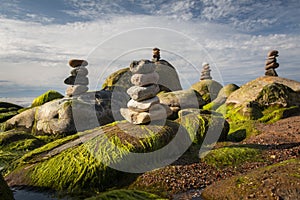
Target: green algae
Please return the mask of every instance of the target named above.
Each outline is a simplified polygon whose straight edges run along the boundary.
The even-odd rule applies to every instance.
[[[117,200],[121,199],[132,200],[163,200],[166,198],[162,198],[154,194],[148,193],[143,191],[135,190],[131,190],[122,189],[118,190],[114,190],[106,192],[103,193],[95,197],[92,197],[85,200]]]
[[[218,168],[221,168],[229,166],[237,166],[247,161],[254,161],[259,159],[261,154],[261,150],[254,148],[239,146],[229,146],[227,147],[223,147],[216,149],[210,151],[202,160],[208,164]]]
[[[47,102],[57,99],[63,98],[64,96],[58,92],[53,90],[50,90],[48,91],[34,99],[31,105],[31,107],[34,107],[42,105],[46,103]]]

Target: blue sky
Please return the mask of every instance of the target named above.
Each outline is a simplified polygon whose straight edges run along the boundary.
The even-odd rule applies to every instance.
[[[199,80],[202,62],[210,62],[213,78],[223,84],[234,83],[241,85],[264,74],[264,64],[268,50],[279,49],[279,56],[278,61],[280,65],[277,71],[280,76],[300,81],[300,55],[300,4],[298,0],[176,0],[111,0],[5,0],[1,0],[0,13],[0,59],[1,63],[0,82],[0,97],[5,98],[33,97],[41,94],[49,89],[54,89],[63,93],[67,86],[63,84],[63,80],[69,75],[70,68],[67,64],[70,58],[83,58],[89,61],[89,68],[90,90],[99,90],[103,81],[111,72],[128,66],[132,60],[151,59],[151,47],[158,47],[162,49],[162,57],[172,63],[178,71],[183,87],[187,88]]]

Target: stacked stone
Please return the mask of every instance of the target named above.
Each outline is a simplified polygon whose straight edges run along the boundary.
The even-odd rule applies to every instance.
[[[275,70],[275,69],[279,67],[279,63],[278,65],[276,57],[278,57],[278,53],[280,53],[276,50],[273,50],[268,53],[268,57],[265,64],[265,71],[266,69],[265,75],[268,76],[278,76],[278,75]]]
[[[209,64],[204,62],[202,65],[203,68],[201,74],[200,80],[204,80],[209,79],[211,80],[212,78],[210,74],[211,70]]]
[[[130,66],[130,70],[132,73],[131,81],[134,86],[130,87],[127,92],[131,98],[127,104],[127,108],[121,108],[121,113],[124,118],[131,123],[136,124],[142,124],[147,123],[153,120],[166,119],[172,112],[169,107],[164,105],[160,104],[159,98],[155,95],[160,91],[158,83],[159,77],[158,73],[155,71],[156,67],[155,63],[148,60],[142,60],[138,62],[134,61]]]
[[[154,48],[153,51],[153,57],[152,61],[155,62],[159,61],[160,59],[160,49],[158,48]]]
[[[88,87],[87,86],[89,83],[89,81],[87,77],[88,73],[88,71],[86,67],[88,64],[88,62],[84,60],[73,59],[69,61],[69,65],[73,68],[70,73],[70,76],[64,80],[64,83],[70,86],[66,89],[66,96],[70,97],[77,96],[78,96],[87,92],[88,91]]]

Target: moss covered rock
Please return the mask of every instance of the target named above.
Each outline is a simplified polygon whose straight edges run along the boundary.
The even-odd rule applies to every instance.
[[[153,194],[142,191],[136,190],[129,190],[121,189],[119,190],[114,190],[106,192],[103,193],[95,197],[89,198],[85,200],[117,200],[121,199],[128,200],[161,200],[165,199]]]
[[[53,90],[50,90],[48,91],[34,99],[31,105],[31,107],[34,107],[42,105],[48,102],[56,99],[60,99],[64,97],[63,95],[58,92]]]
[[[212,101],[204,106],[203,105],[203,109],[208,110],[215,110],[221,106],[221,105],[225,103],[229,95],[240,87],[234,84],[229,84],[225,86],[219,91],[217,98]]]
[[[207,103],[211,102],[212,101],[217,97],[219,92],[222,88],[223,86],[219,83],[218,82],[213,80],[210,80],[206,79],[208,80],[203,80],[196,83],[191,86],[191,90],[192,89],[199,93],[206,102]]]
[[[0,176],[0,198],[3,200],[14,200],[12,191],[10,189],[7,185],[5,181],[2,176],[1,174]]]
[[[151,158],[141,161],[132,153],[137,153],[141,155],[160,149],[170,142],[175,136],[179,129],[179,124],[169,121],[164,125],[144,125],[136,126],[126,122],[114,123],[78,134],[80,137],[76,139],[75,135],[70,137],[75,137],[65,143],[61,144],[57,144],[50,143],[39,149],[34,150],[34,154],[31,152],[20,159],[15,170],[7,176],[8,183],[12,186],[24,185],[29,186],[45,187],[61,191],[67,191],[72,193],[97,192],[101,191],[113,185],[117,185],[121,180],[128,180],[128,174],[122,171],[138,171],[141,169],[153,166],[157,164],[164,164],[164,159],[169,159],[173,156],[178,157],[177,152],[167,150],[168,154],[149,154]],[[174,148],[181,145],[182,139],[174,143]]]
[[[5,102],[0,102],[0,123],[4,122],[9,119],[18,114],[20,109],[24,108],[22,107],[11,103]]]
[[[294,159],[292,160],[288,160],[281,163],[276,164],[266,167],[261,168],[251,171],[246,174],[234,176],[234,177],[221,181],[215,183],[211,185],[204,189],[202,196],[205,199],[215,199],[217,200],[234,199],[299,199],[299,192],[300,184],[299,180],[300,176],[299,170],[300,166],[300,159]]]

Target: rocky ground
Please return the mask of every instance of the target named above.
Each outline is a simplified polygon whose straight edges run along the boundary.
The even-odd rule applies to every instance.
[[[272,124],[261,124],[257,125],[257,129],[262,133],[260,134],[249,138],[239,143],[227,143],[219,144],[218,146],[244,145],[245,146],[254,147],[261,150],[261,155],[260,159],[247,161],[235,166],[215,167],[210,165],[203,161],[198,162],[195,160],[188,160],[184,157],[171,166],[147,173],[143,174],[138,181],[133,184],[135,189],[141,187],[147,188],[152,192],[164,188],[166,192],[164,195],[174,199],[200,199],[201,189],[202,189],[218,181],[227,179],[234,176],[248,173],[259,168],[267,166],[287,160],[292,159],[300,159],[300,116],[294,116],[280,120]],[[271,179],[265,184],[266,188],[274,188],[279,180]],[[265,174],[266,177],[272,177],[274,172],[270,171]],[[298,197],[294,195],[300,195],[300,190],[298,194],[294,194],[290,199],[294,199]],[[279,181],[285,183],[284,177],[281,177]],[[274,194],[274,199],[280,199],[279,197]],[[263,196],[256,195],[256,200]],[[285,185],[280,185],[281,189],[284,189]],[[284,170],[289,171],[289,167]],[[239,195],[234,197],[238,199]],[[292,172],[294,168],[290,168]],[[288,183],[285,187],[289,187]]]

